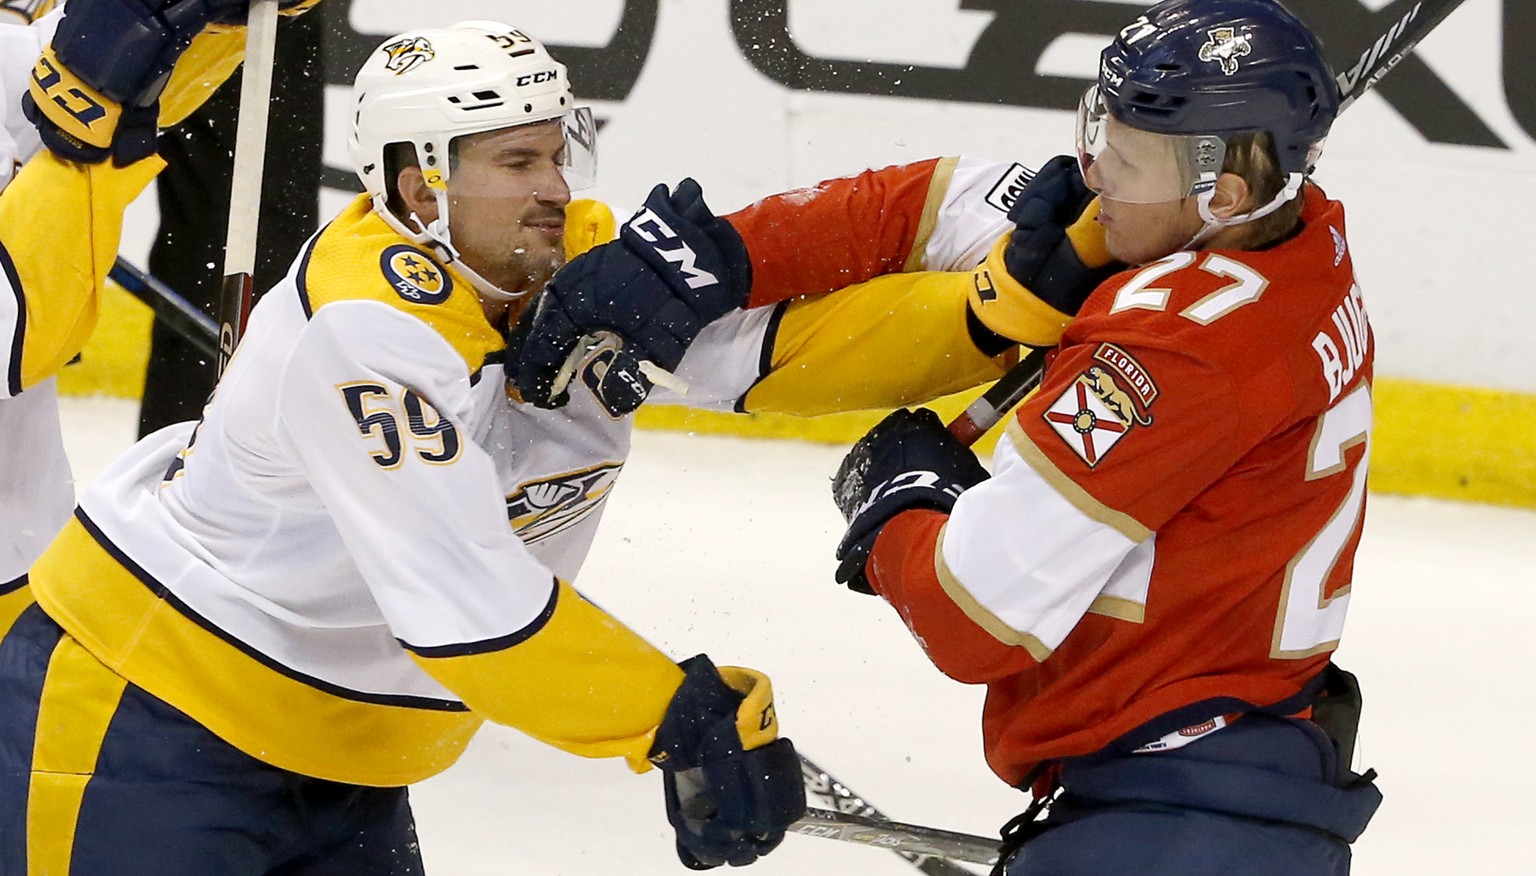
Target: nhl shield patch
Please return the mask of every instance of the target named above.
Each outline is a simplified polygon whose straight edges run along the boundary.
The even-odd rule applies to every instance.
[[[451,277],[424,252],[414,247],[403,245],[395,245],[386,249],[381,256],[381,269],[386,279],[401,298],[415,303],[428,304],[439,304],[447,300],[451,294],[453,286]]]

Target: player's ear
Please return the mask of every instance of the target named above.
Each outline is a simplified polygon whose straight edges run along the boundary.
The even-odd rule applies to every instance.
[[[1217,180],[1210,206],[1211,212],[1219,218],[1224,219],[1255,208],[1250,202],[1252,193],[1250,186],[1242,176],[1232,173],[1222,173]]]
[[[414,213],[425,223],[429,224],[437,218],[437,204],[435,193],[427,184],[419,166],[409,165],[401,168],[396,179],[396,190],[406,210],[406,216]]]

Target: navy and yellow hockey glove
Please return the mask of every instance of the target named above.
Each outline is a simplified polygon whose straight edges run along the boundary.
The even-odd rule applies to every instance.
[[[28,92],[23,98],[23,113],[39,130],[43,143],[62,159],[97,164],[111,158],[118,167],[131,164],[155,153],[159,119],[158,99],[177,60],[204,28],[215,22],[244,22],[249,0],[70,0],[52,41],[35,64]],[[302,12],[316,0],[283,0],[287,12]]]
[[[686,676],[673,697],[659,727],[649,757],[663,771],[666,813],[675,830],[678,856],[689,869],[702,870],[726,864],[743,866],[768,853],[781,842],[788,827],[806,811],[801,763],[789,739],[779,737],[769,679],[755,671],[733,667],[716,668],[706,655],[699,655],[680,663]]]
[[[1099,204],[1084,182],[1076,157],[1062,155],[1046,163],[1022,190],[1008,216],[1017,228],[998,240],[981,266],[976,269],[969,299],[972,335],[983,352],[994,354],[1019,343],[1037,347],[1053,347],[1088,295],[1119,268],[1106,249],[1103,227],[1095,221]]]
[[[953,436],[932,410],[921,408],[895,410],[859,440],[842,462],[833,479],[834,500],[849,526],[835,553],[839,563],[835,580],[860,593],[874,594],[864,569],[881,528],[900,512],[913,508],[927,508],[949,513],[962,492],[990,477],[972,450]]]
[[[635,411],[653,387],[639,365],[644,360],[670,372],[676,369],[690,343],[707,324],[746,303],[751,284],[751,268],[746,248],[735,228],[709,211],[697,182],[685,178],[669,196],[666,185],[655,186],[642,208],[621,227],[618,240],[595,248],[573,260],[552,279],[512,332],[508,347],[517,358],[513,380],[522,398],[542,408],[557,408],[567,402],[566,382],[572,358],[582,356],[585,340],[603,334],[617,335],[622,346],[594,388],[601,402],[616,416]]]

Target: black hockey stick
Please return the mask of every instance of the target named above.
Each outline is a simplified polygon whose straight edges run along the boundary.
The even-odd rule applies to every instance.
[[[910,859],[962,861],[989,866],[997,862],[1000,840],[928,827],[892,822],[839,811],[811,808],[791,826],[789,831],[803,835],[888,849]],[[949,863],[954,872],[969,872]]]
[[[1354,104],[1359,97],[1373,87],[1407,56],[1421,40],[1465,0],[1422,0],[1413,4],[1404,15],[1362,53],[1356,65],[1336,76],[1340,91],[1340,113]],[[971,445],[997,423],[1042,380],[1045,357],[1042,352],[1026,347],[1031,352],[949,424],[949,430],[959,440]]]
[[[217,354],[217,374],[222,375],[243,333],[253,297],[252,280],[268,124],[270,94],[275,50],[278,0],[250,0],[247,22],[246,47],[236,135],[229,221],[224,258],[224,276],[219,295],[219,342]]]
[[[160,280],[118,256],[108,275],[124,289],[153,310],[155,318],[165,323],[185,339],[211,358],[218,354],[219,326],[215,321]]]
[[[893,824],[876,808],[802,754],[800,758],[807,797],[822,805],[822,809],[810,808],[807,813],[791,830],[805,834],[887,847],[930,876],[973,876],[972,872],[949,862],[954,855],[927,852],[910,848],[900,848],[883,843],[861,839],[865,834],[843,836],[842,829],[834,830],[828,826],[827,812],[860,819],[859,823],[868,822],[906,830],[910,826]],[[960,856],[957,860],[971,860]]]

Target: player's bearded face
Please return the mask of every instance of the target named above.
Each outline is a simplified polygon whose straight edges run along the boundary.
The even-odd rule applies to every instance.
[[[468,265],[497,286],[508,291],[537,291],[564,262],[565,207],[571,200],[570,190],[561,173],[560,160],[566,143],[559,121],[526,125],[464,137],[455,142],[456,160],[449,178],[449,218],[452,241]]]

